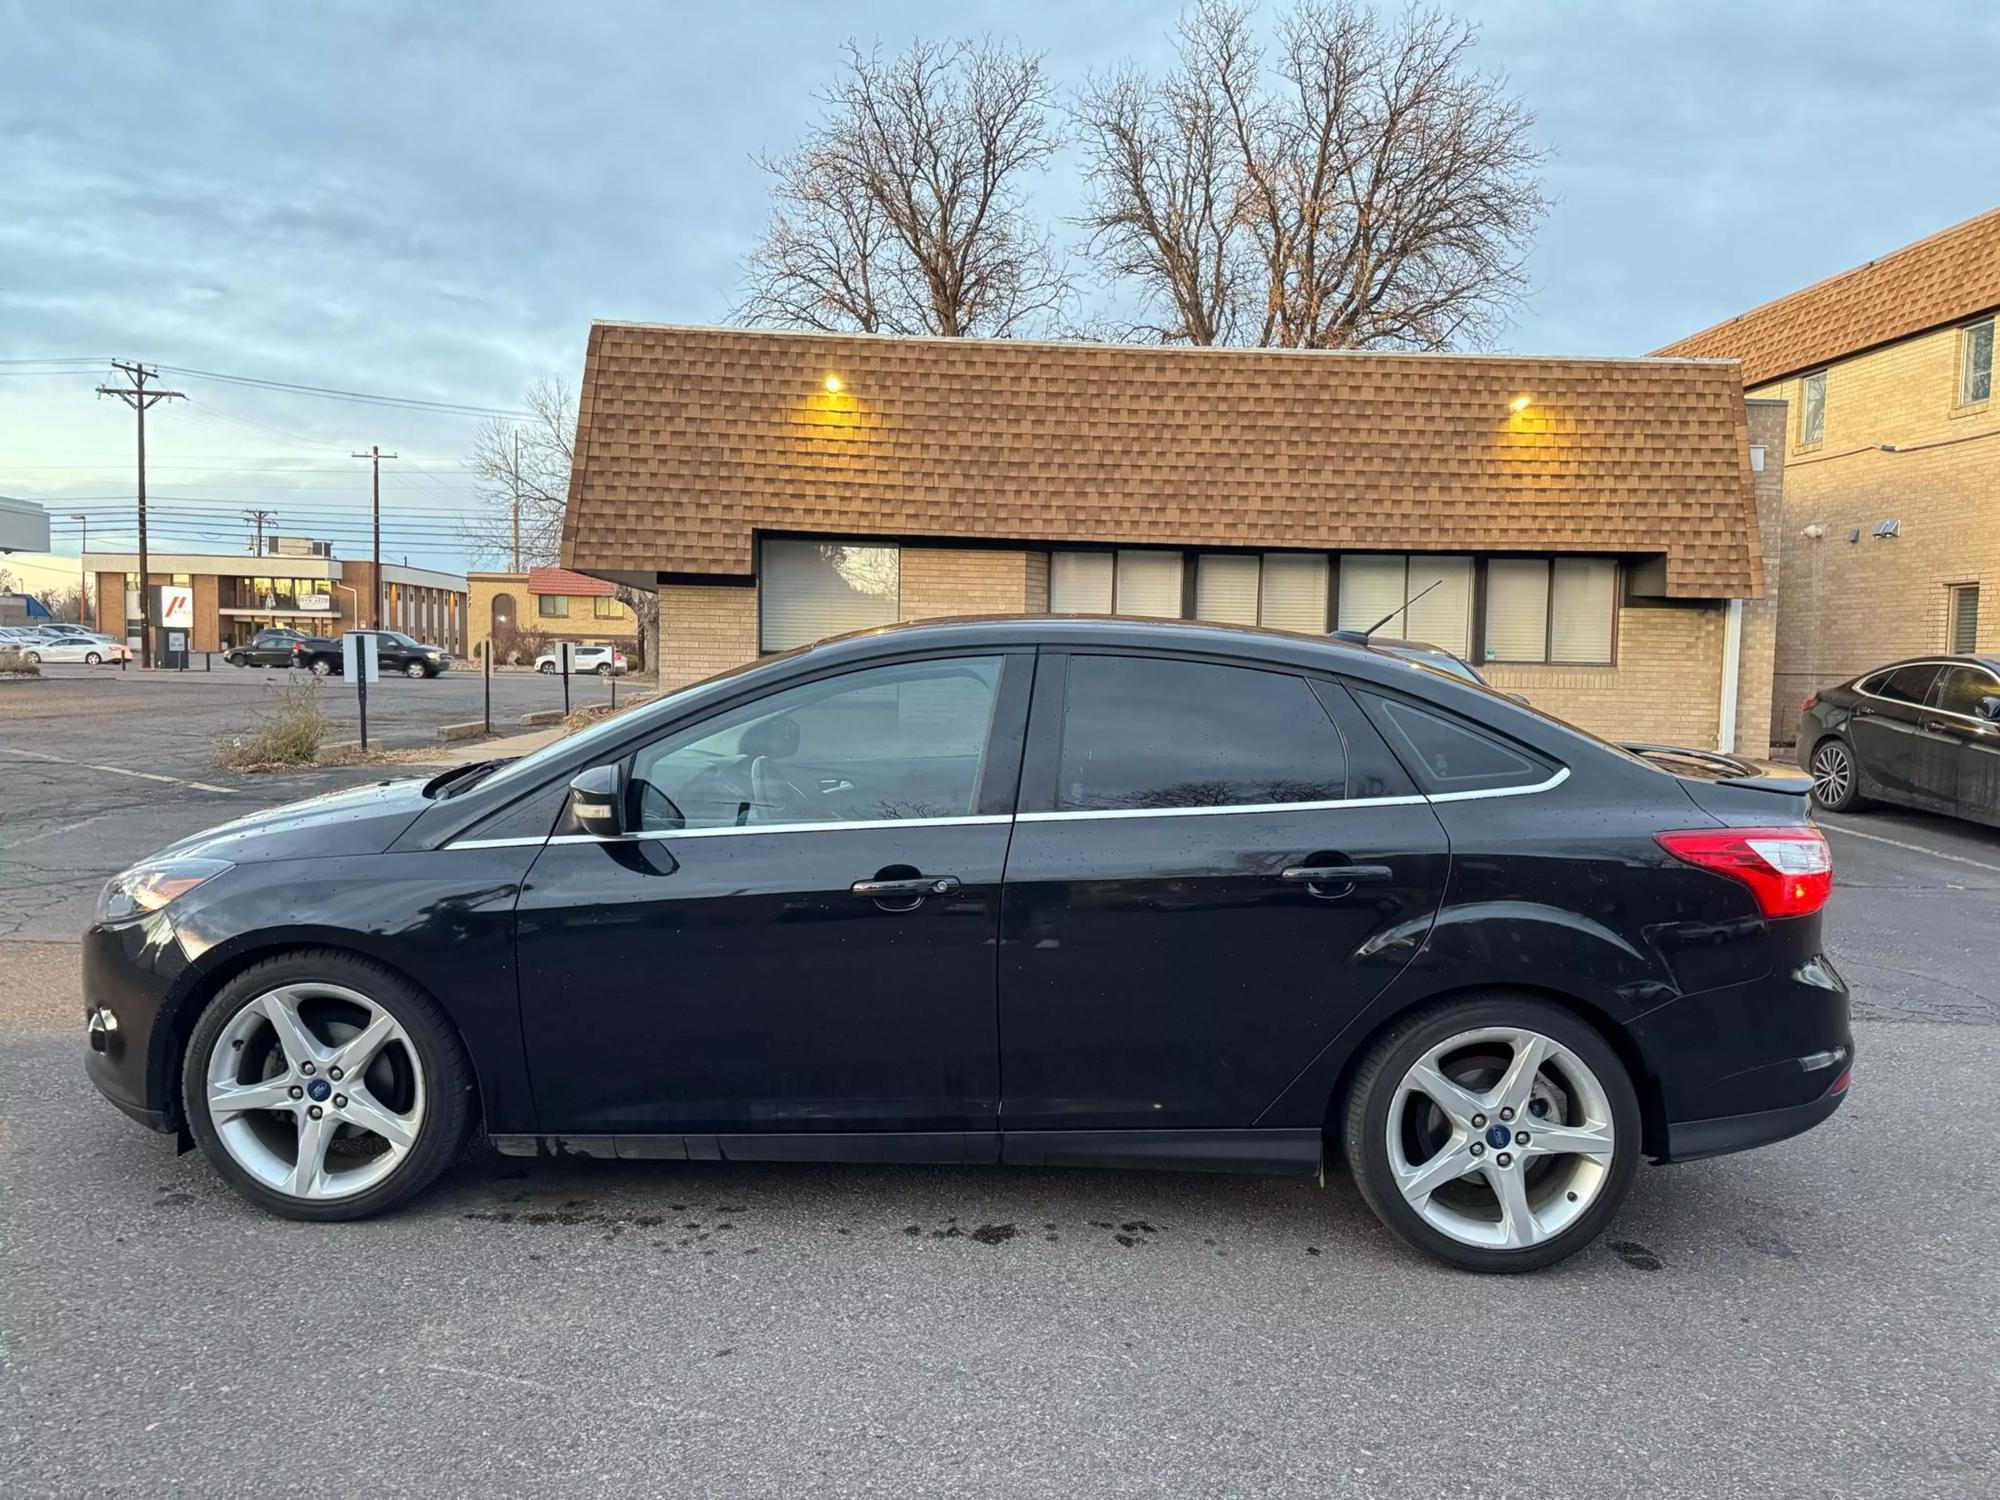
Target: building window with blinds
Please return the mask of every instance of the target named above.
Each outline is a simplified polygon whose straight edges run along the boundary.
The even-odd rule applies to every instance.
[[[1120,549],[1115,552],[1057,551],[1051,555],[1050,610],[1058,614],[1115,614],[1176,619],[1184,616],[1184,558],[1179,551],[1148,549]]]
[[[1978,639],[1979,607],[1980,588],[1978,584],[1966,584],[1951,587],[1949,591],[1949,649],[1953,654],[1968,655],[1975,653]]]
[[[1260,555],[1206,554],[1197,559],[1195,615],[1202,620],[1321,634],[1327,630],[1329,565],[1325,554],[1269,553]]]
[[[759,592],[760,649],[768,652],[788,649],[847,632],[891,624],[900,616],[900,553],[898,547],[809,540],[771,540],[760,544]]]
[[[1614,659],[1618,565],[1613,558],[1493,559],[1487,565],[1483,655],[1487,662],[1610,665]]]
[[[1407,639],[1438,646],[1463,658],[1471,651],[1471,606],[1474,569],[1472,557],[1451,555],[1349,554],[1340,559],[1338,628],[1363,631],[1377,626],[1385,637]]]

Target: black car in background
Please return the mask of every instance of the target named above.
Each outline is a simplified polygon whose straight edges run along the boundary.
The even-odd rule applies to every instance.
[[[232,648],[225,653],[225,661],[236,666],[290,667],[295,665],[294,648],[296,644],[309,638],[303,632],[285,628],[266,628],[260,630],[246,643]]]
[[[440,646],[421,643],[399,631],[365,630],[347,634],[373,636],[377,641],[379,671],[384,673],[395,672],[414,679],[434,677],[448,670],[451,663],[450,653]],[[316,676],[324,677],[344,672],[342,638],[305,637],[293,642],[292,664],[308,669]]]
[[[1799,763],[1812,777],[1814,801],[1830,812],[1856,811],[1875,800],[2000,826],[2000,660],[1975,656],[1937,656],[1889,664],[1806,699],[1796,747]]]
[[[251,1202],[295,1219],[348,1219],[390,1208],[435,1178],[476,1120],[504,1153],[643,1159],[1058,1164],[1316,1174],[1341,1158],[1384,1223],[1412,1244],[1470,1270],[1526,1270],[1568,1256],[1604,1229],[1644,1156],[1674,1162],[1761,1146],[1808,1129],[1835,1111],[1850,1083],[1849,995],[1821,947],[1831,863],[1798,778],[1771,779],[1720,757],[1688,759],[1678,774],[1454,677],[1340,640],[1189,623],[1015,617],[890,628],[802,648],[708,680],[517,759],[335,794],[235,821],[162,850],[111,880],[84,943],[88,1071],[119,1109],[194,1144]]]

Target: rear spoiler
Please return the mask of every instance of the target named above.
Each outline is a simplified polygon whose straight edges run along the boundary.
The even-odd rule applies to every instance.
[[[1620,747],[1647,760],[1663,763],[1680,762],[1690,765],[1700,779],[1756,791],[1799,797],[1806,797],[1811,792],[1812,780],[1801,774],[1769,774],[1747,760],[1721,752],[1692,749],[1687,747],[1631,742],[1623,742]],[[1663,764],[1662,768],[1672,770],[1671,764]]]

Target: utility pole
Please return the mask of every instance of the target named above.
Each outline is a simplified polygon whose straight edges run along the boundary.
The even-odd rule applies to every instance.
[[[354,458],[371,460],[373,471],[373,541],[372,628],[379,630],[383,628],[382,611],[383,592],[380,523],[380,460],[398,458],[395,453],[383,454],[376,444],[367,452],[351,454]]]
[[[512,500],[512,571],[518,574],[521,570],[520,496],[520,436],[518,426],[513,432],[513,462],[511,470]]]
[[[263,535],[266,524],[275,525],[276,517],[274,513],[264,509],[246,509],[243,513],[244,519],[255,526],[255,540],[253,546],[253,556],[263,557]]]
[[[70,518],[82,523],[82,536],[79,561],[79,624],[89,625],[89,604],[87,558],[88,516],[81,513],[71,513]]]
[[[142,667],[152,667],[152,647],[146,490],[145,413],[153,405],[169,399],[186,399],[183,392],[147,389],[146,381],[158,378],[157,373],[138,362],[112,361],[113,368],[123,373],[130,383],[127,387],[101,385],[95,389],[100,398],[109,395],[118,397],[135,411],[137,418],[137,519]]]

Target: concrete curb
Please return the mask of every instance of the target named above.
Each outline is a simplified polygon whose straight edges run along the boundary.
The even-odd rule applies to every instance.
[[[442,724],[437,727],[437,737],[440,741],[449,742],[478,738],[487,732],[486,723],[482,720],[451,724]]]
[[[544,711],[534,711],[520,715],[518,722],[526,726],[540,726],[558,724],[562,722],[565,716],[562,710],[548,710]]]

